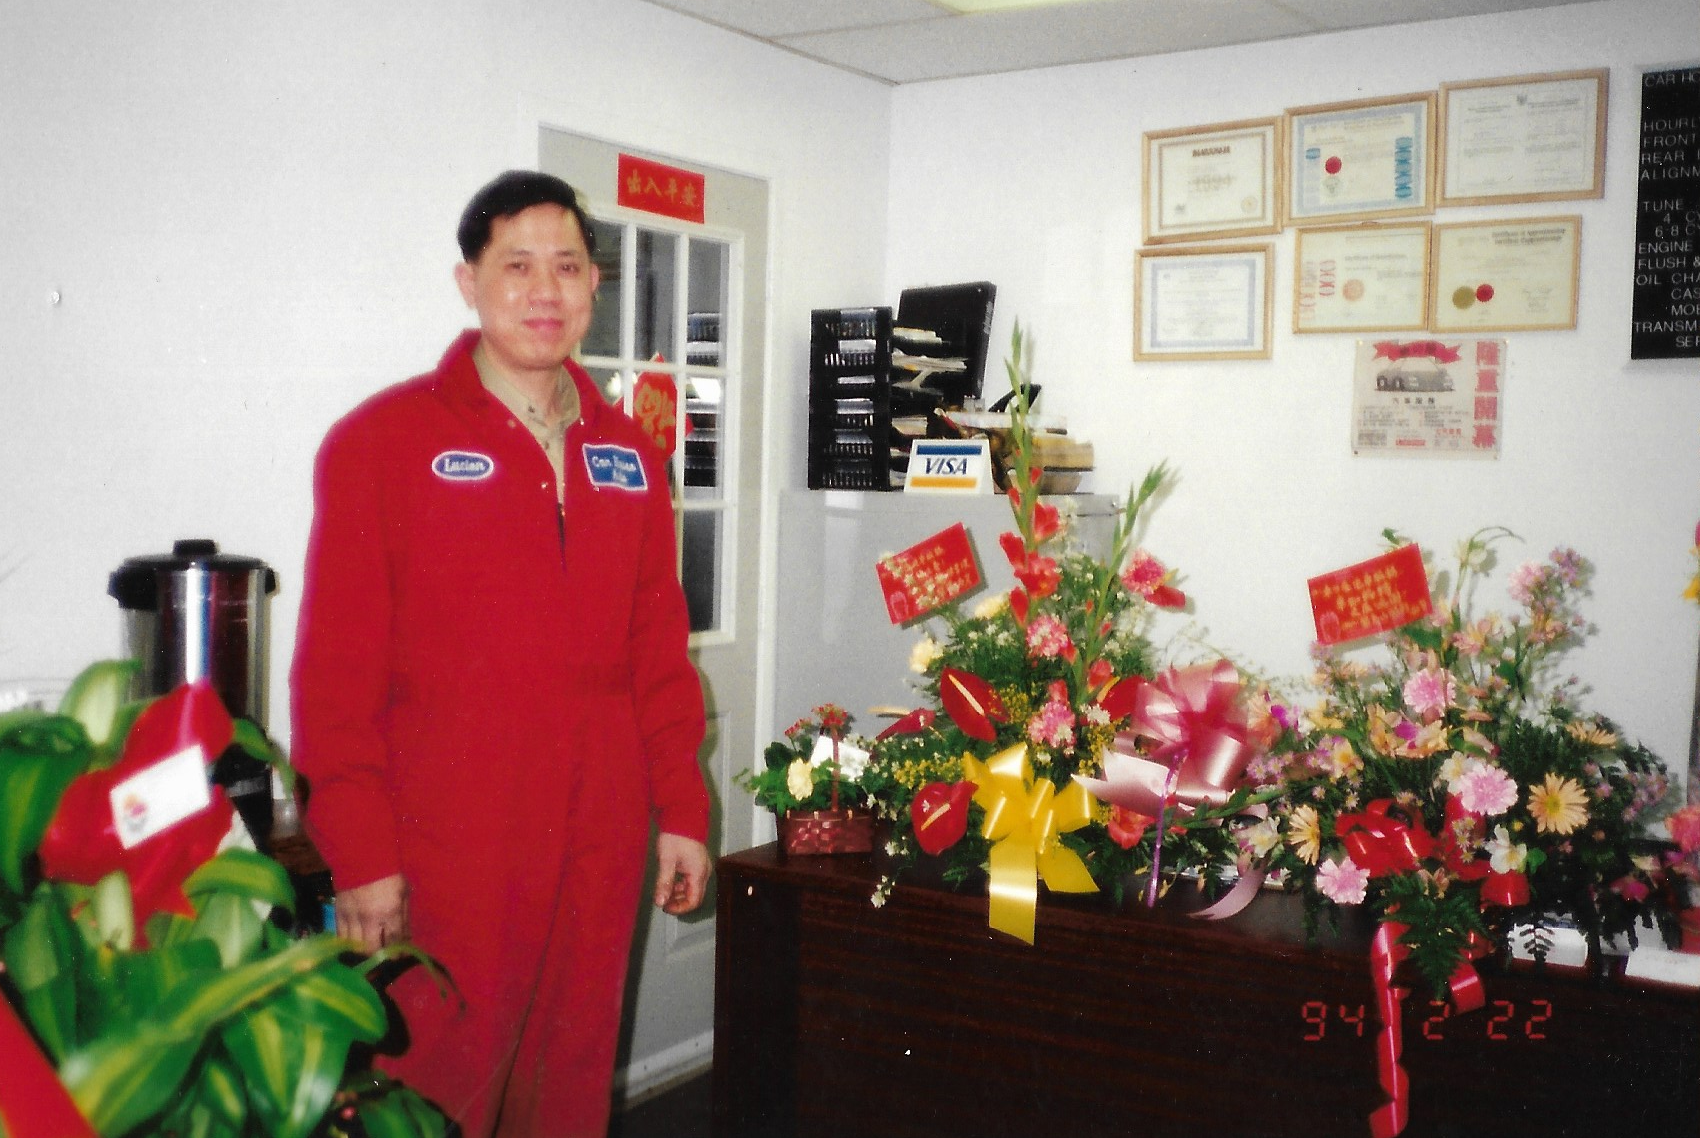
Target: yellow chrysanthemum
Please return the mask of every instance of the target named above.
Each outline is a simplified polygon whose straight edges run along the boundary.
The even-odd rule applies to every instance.
[[[911,671],[917,674],[923,674],[942,652],[940,646],[929,636],[924,636],[912,646],[909,657],[909,666]]]
[[[1355,775],[1363,768],[1363,761],[1349,741],[1337,736],[1324,755],[1330,776],[1339,779],[1346,779]]]
[[[1315,865],[1320,855],[1321,831],[1318,813],[1313,806],[1304,805],[1295,808],[1289,816],[1287,842],[1305,863]]]
[[[1319,731],[1339,731],[1343,726],[1343,720],[1337,715],[1332,713],[1330,705],[1325,702],[1319,704],[1308,712],[1308,717],[1312,725]]]
[[[1582,742],[1601,747],[1611,747],[1617,745],[1618,737],[1614,732],[1606,730],[1596,721],[1579,721],[1571,721],[1566,726],[1566,731],[1574,738]]]
[[[1526,807],[1536,822],[1539,831],[1568,835],[1587,822],[1587,795],[1574,780],[1548,772],[1542,786],[1531,787]]]

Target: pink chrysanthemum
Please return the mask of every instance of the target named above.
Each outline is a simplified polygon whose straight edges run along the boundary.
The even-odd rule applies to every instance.
[[[1404,684],[1402,694],[1405,703],[1412,713],[1426,720],[1438,719],[1456,700],[1456,685],[1450,673],[1441,668],[1431,667],[1412,674]]]
[[[1337,903],[1353,905],[1363,903],[1366,897],[1368,871],[1358,866],[1348,857],[1339,862],[1329,861],[1322,863],[1317,872],[1317,887],[1324,896]]]
[[[1163,564],[1143,549],[1136,549],[1130,556],[1126,567],[1121,574],[1121,582],[1129,592],[1150,599],[1166,578],[1167,570]]]
[[[1514,778],[1501,769],[1485,763],[1475,763],[1459,779],[1457,793],[1464,808],[1474,814],[1486,817],[1502,814],[1516,804],[1518,796],[1518,786]]]
[[[1042,614],[1031,619],[1027,629],[1027,648],[1034,657],[1073,659],[1074,647],[1066,626],[1061,620],[1051,614]]]
[[[1030,740],[1036,744],[1065,750],[1072,747],[1074,739],[1075,715],[1073,709],[1065,702],[1053,700],[1044,705],[1028,722],[1027,733]]]

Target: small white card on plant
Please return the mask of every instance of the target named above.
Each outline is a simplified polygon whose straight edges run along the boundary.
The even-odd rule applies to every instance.
[[[201,746],[195,744],[154,764],[115,784],[108,793],[116,831],[122,848],[129,849],[205,809],[212,803],[205,759]]]
[[[841,770],[845,778],[854,779],[860,777],[870,757],[868,752],[841,740],[838,745],[838,756]],[[816,737],[809,761],[811,766],[818,767],[832,760],[834,752],[832,739],[824,734]]]

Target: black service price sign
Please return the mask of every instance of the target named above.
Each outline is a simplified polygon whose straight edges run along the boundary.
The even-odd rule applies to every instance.
[[[1644,72],[1642,90],[1631,352],[1632,359],[1700,358],[1700,67]]]

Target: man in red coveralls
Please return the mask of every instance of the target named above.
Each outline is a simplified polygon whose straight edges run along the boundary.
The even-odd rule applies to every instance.
[[[565,1138],[605,1134],[623,983],[652,827],[659,870],[653,901],[671,914],[699,906],[709,873],[707,796],[696,759],[704,728],[700,682],[687,656],[688,613],[675,570],[674,520],[666,471],[637,425],[606,403],[571,355],[589,328],[597,279],[585,216],[567,184],[536,172],[508,172],[478,192],[462,216],[456,282],[481,326],[455,340],[435,370],[374,395],[330,429],[317,459],[314,520],[293,671],[293,759],[308,781],[307,829],[333,872],[337,931],[368,951],[407,937],[448,967],[461,998],[443,999],[420,968],[391,986],[412,1040],[390,1070],[457,1118],[468,1138],[494,1134]]]

